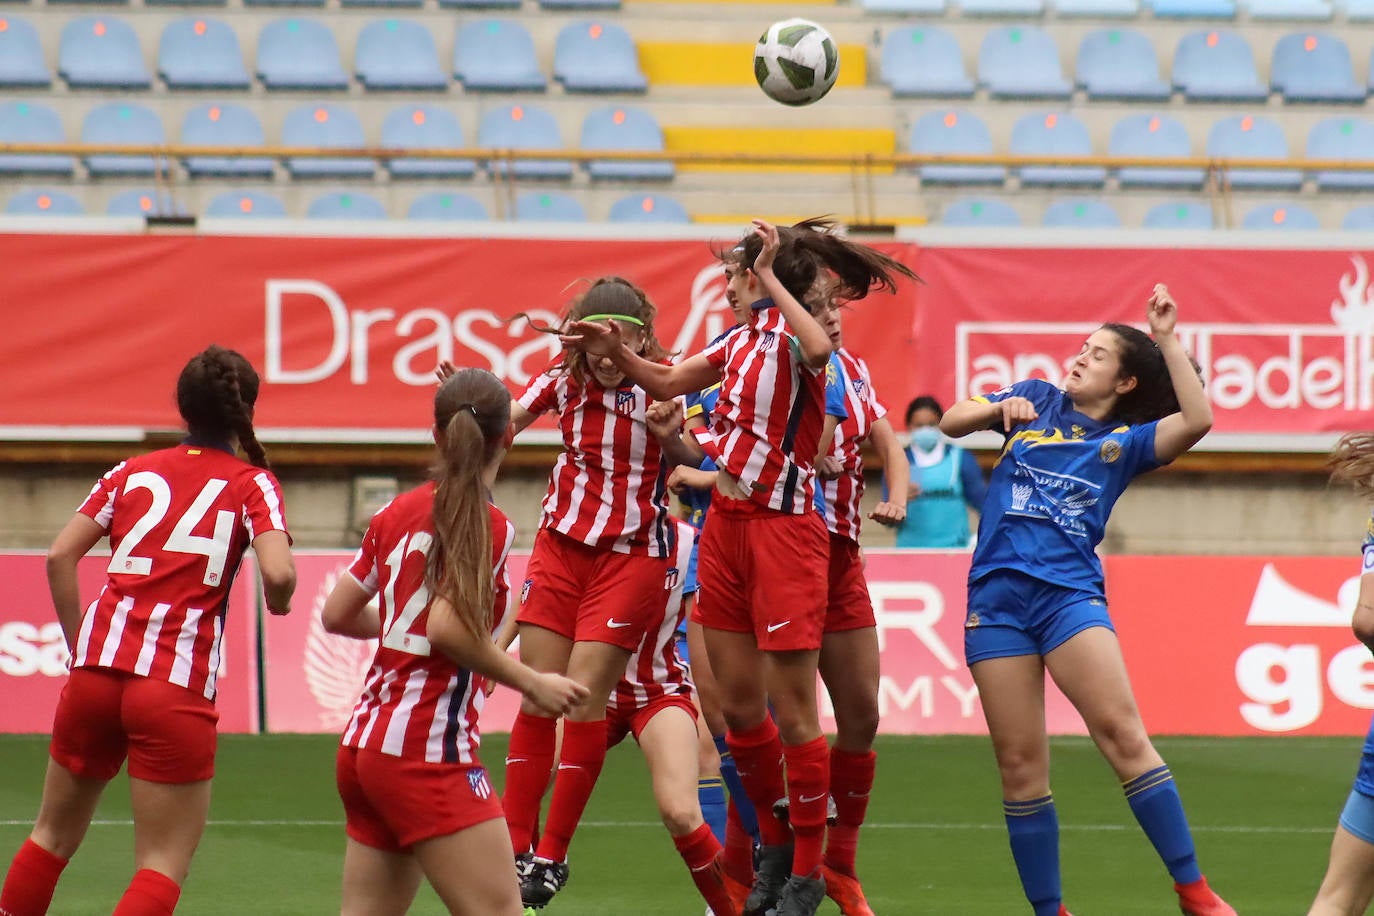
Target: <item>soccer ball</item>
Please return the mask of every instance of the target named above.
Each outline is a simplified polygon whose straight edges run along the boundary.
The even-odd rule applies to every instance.
[[[773,23],[760,38],[755,48],[754,69],[757,82],[769,97],[784,104],[797,106],[815,103],[832,88],[838,75],[839,59],[837,47],[831,35],[820,25],[805,19],[793,18]]]

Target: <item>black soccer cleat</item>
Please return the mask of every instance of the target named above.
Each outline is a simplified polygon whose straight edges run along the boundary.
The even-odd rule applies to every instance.
[[[793,875],[789,876],[777,906],[773,912],[774,916],[814,916],[826,896],[826,882],[817,870],[812,876],[804,877]]]
[[[773,816],[785,825],[790,825],[790,799],[785,797],[775,802],[772,808]],[[838,810],[833,796],[827,796],[826,822],[827,826],[834,826],[838,820]]]
[[[793,847],[790,843],[786,845],[759,846],[755,882],[745,902],[741,916],[765,916],[778,902],[790,876],[793,857]]]
[[[566,862],[555,862],[533,855],[519,880],[522,903],[526,908],[540,909],[547,905],[553,898],[568,882],[570,875],[570,869]]]

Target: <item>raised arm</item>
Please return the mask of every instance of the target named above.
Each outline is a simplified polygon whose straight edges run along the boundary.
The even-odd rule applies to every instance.
[[[812,369],[822,368],[828,361],[834,347],[826,330],[810,313],[783,285],[772,270],[773,261],[780,246],[779,235],[775,226],[763,220],[754,220],[755,233],[763,239],[763,247],[751,269],[782,314],[797,340],[803,360]]]
[[[1155,459],[1162,464],[1170,462],[1187,451],[1205,436],[1212,426],[1213,418],[1211,406],[1199,376],[1176,334],[1177,307],[1164,284],[1156,284],[1148,305],[1148,315],[1151,332],[1165,361],[1180,410],[1160,420],[1155,431]]]
[[[645,359],[626,346],[617,323],[612,320],[604,322],[572,322],[559,337],[564,345],[581,349],[588,354],[609,357],[626,376],[641,387],[656,401],[666,401],[687,393],[705,388],[720,380],[720,372],[699,353],[673,365],[665,365]]]

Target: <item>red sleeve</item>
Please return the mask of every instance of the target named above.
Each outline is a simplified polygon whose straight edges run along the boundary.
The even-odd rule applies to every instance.
[[[507,559],[515,539],[515,530],[513,525],[499,509],[493,505],[489,507],[492,529],[494,590],[493,591],[493,616],[492,620],[493,632],[499,629],[509,606],[510,583]]]
[[[701,355],[705,356],[709,364],[714,368],[718,370],[722,369],[728,358],[730,345],[736,334],[727,334],[712,342],[703,350]]]
[[[855,359],[865,382],[865,399],[873,421],[884,418],[888,412],[887,408],[877,395],[870,372],[865,361],[861,359]]]
[[[121,462],[104,475],[94,486],[86,499],[78,509],[78,513],[88,516],[99,524],[103,530],[109,531],[116,496],[122,488],[126,475],[125,470],[126,462]]]
[[[533,414],[538,415],[559,410],[559,391],[567,377],[565,373],[554,373],[554,364],[533,378],[517,400],[521,407]]]
[[[350,566],[348,572],[370,597],[375,597],[379,590],[378,559],[378,528],[382,521],[383,514],[390,502],[372,517],[368,529],[363,538],[361,545]]]
[[[247,526],[250,543],[259,535],[269,531],[282,531],[290,538],[284,514],[284,504],[280,484],[269,470],[256,469],[248,483],[244,497],[245,522]]]

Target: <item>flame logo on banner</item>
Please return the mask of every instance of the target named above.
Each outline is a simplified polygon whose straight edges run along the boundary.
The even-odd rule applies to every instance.
[[[311,694],[320,708],[319,717],[322,728],[338,732],[347,724],[360,695],[377,648],[378,640],[358,640],[327,633],[322,622],[322,611],[325,601],[347,568],[346,563],[327,574],[316,594],[311,613],[311,621],[303,658],[304,675]]]
[[[735,324],[725,294],[726,283],[722,267],[718,262],[699,270],[692,283],[690,311],[670,349],[674,352],[683,354],[695,352]]]
[[[1341,298],[1332,302],[1331,315],[1334,323],[1344,330],[1358,334],[1374,332],[1374,298],[1369,291],[1369,271],[1365,260],[1359,255],[1351,255],[1354,274],[1343,274],[1338,282]]]

